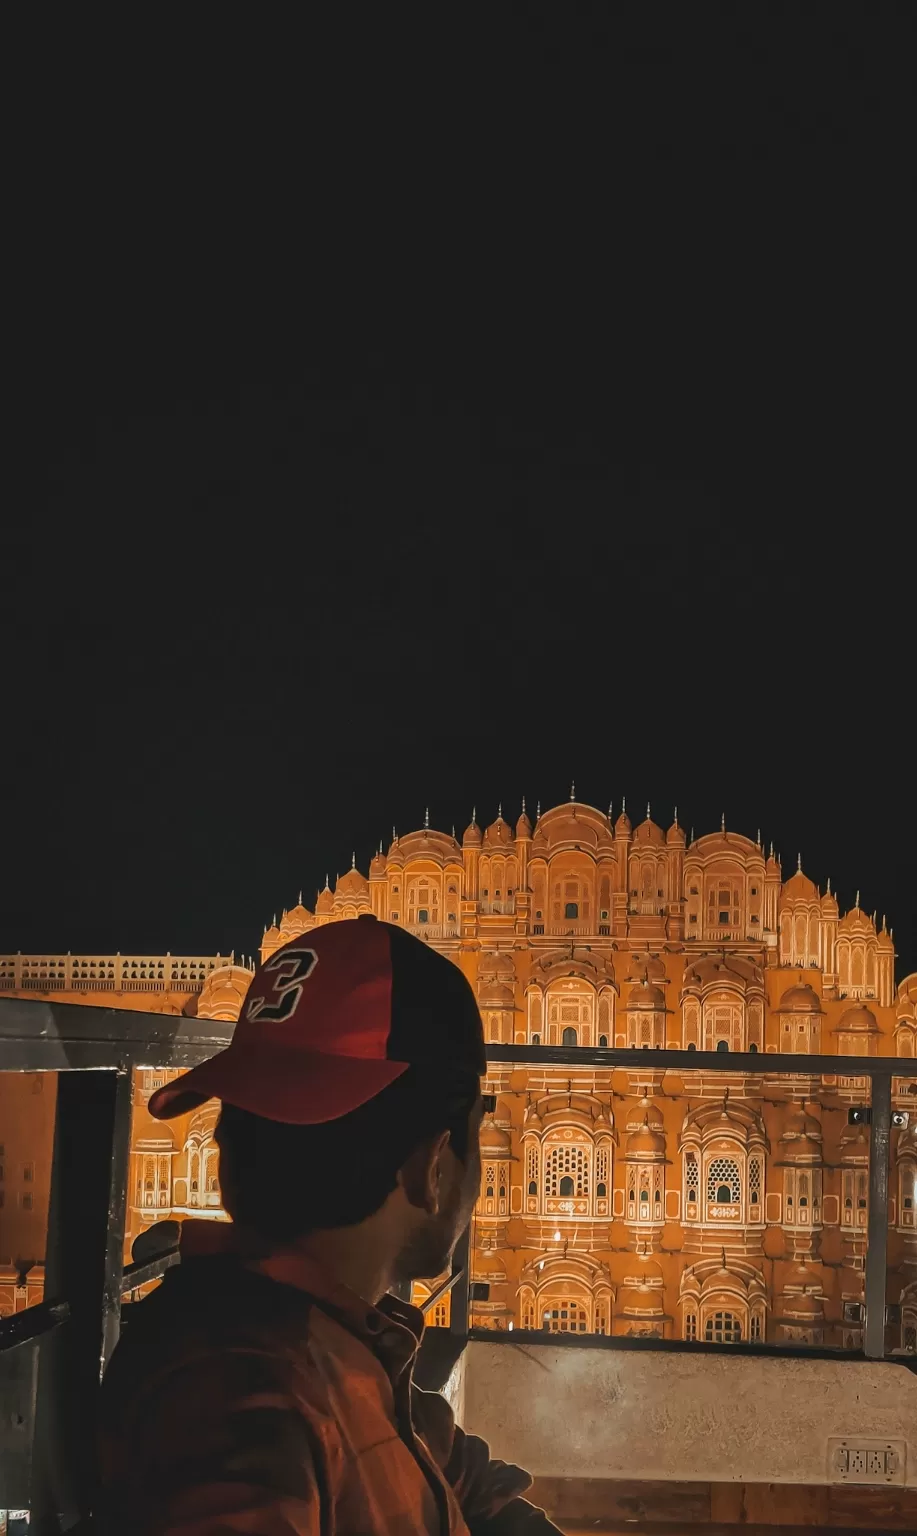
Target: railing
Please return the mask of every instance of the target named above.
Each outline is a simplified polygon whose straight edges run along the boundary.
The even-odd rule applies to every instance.
[[[55,993],[62,992],[166,992],[195,993],[201,990],[211,972],[225,965],[235,963],[235,956],[177,956],[169,954],[156,956],[121,955],[109,956],[43,955],[17,955],[0,955],[0,991]]]
[[[31,1434],[0,1429],[6,1502],[31,1509],[32,1529],[42,1536],[68,1529],[87,1514],[86,1468],[92,1464],[93,1398],[119,1332],[122,1294],[139,1291],[178,1259],[174,1252],[123,1267],[131,1113],[131,1072],[138,1067],[186,1068],[206,1059],[229,1043],[234,1026],[220,1021],[0,997],[0,1067],[13,1072],[59,1072],[45,1279],[47,1301],[0,1322],[0,1359],[3,1363],[3,1424],[31,1425]],[[905,1059],[696,1052],[490,1045],[487,1052],[490,1074],[505,1066],[559,1069],[621,1069],[644,1078],[665,1072],[869,1079],[872,1095],[869,1135],[869,1196],[862,1352],[831,1357],[881,1359],[885,1354],[889,1141],[892,1118],[892,1078],[906,1075],[911,1064]],[[511,1335],[485,1329],[485,1340],[615,1348],[814,1355],[785,1344],[722,1345],[671,1340],[516,1331]],[[424,1305],[428,1311],[451,1288],[450,1330],[431,1329],[431,1335],[448,1333],[452,1359],[469,1336],[468,1309],[473,1270],[467,1232],[457,1250],[452,1276]]]

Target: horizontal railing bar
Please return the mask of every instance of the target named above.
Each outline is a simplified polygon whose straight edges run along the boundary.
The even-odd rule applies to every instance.
[[[25,1308],[19,1312],[0,1320],[0,1353],[41,1338],[55,1330],[69,1318],[69,1304],[65,1302],[43,1302]]]
[[[161,1277],[167,1270],[180,1262],[180,1251],[177,1247],[152,1259],[133,1263],[124,1267],[122,1281],[122,1294],[135,1290],[152,1281]]]
[[[605,1048],[487,1044],[486,1051],[488,1064],[621,1068],[637,1073],[647,1070],[709,1071],[732,1074],[867,1077],[917,1076],[917,1061],[900,1057],[863,1057],[767,1053],[707,1052],[666,1049]]]
[[[437,1289],[432,1292],[428,1298],[419,1304],[419,1308],[425,1315],[450,1292],[465,1272],[463,1266],[455,1269]]]

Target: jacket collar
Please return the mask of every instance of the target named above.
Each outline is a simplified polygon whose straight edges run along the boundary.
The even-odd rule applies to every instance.
[[[316,1258],[297,1250],[295,1246],[271,1245],[266,1239],[234,1223],[190,1219],[182,1223],[180,1250],[183,1263],[208,1258],[235,1258],[240,1264],[277,1282],[305,1292],[378,1355],[391,1374],[398,1374],[412,1361],[424,1331],[423,1312],[391,1295],[384,1296],[376,1307],[339,1282]]]

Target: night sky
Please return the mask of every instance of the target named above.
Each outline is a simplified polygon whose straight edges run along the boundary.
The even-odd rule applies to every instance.
[[[457,826],[569,795],[631,813],[708,832],[720,824],[774,841],[789,876],[801,850],[806,873],[895,925],[899,975],[915,967],[913,431],[907,399],[915,346],[905,230],[911,203],[905,76],[907,7],[838,5],[570,7],[433,19],[427,9],[349,11],[337,34],[213,31],[108,40],[122,68],[83,34],[42,62],[31,143],[43,168],[30,237],[37,251],[28,310],[41,385],[30,418],[24,500],[8,499],[2,610],[4,697],[0,950],[254,952],[269,919],[390,839],[421,824]]]

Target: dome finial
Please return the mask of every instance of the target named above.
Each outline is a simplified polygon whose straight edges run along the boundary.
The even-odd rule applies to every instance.
[[[613,818],[613,800],[609,799],[608,816],[609,822],[612,822]]]
[[[392,826],[392,841],[394,844],[397,840],[397,834],[396,829],[394,823]]]
[[[303,894],[301,888],[298,895],[298,905],[303,906]]]
[[[771,840],[769,850],[769,857],[772,861],[774,858],[774,847],[773,840]]]
[[[826,883],[826,892],[829,896],[831,893],[831,881],[829,876]]]
[[[801,852],[798,852],[797,857],[797,872],[802,872]]]
[[[329,875],[326,871],[326,876],[325,889],[330,889]]]
[[[725,813],[724,810],[721,814],[721,831],[725,833],[726,829]]]
[[[626,796],[622,795],[622,808],[621,815],[626,817]]]
[[[673,825],[677,827],[678,825],[678,810],[677,805],[674,808],[673,821]]]
[[[351,870],[356,870],[355,851],[353,851],[352,854]]]
[[[575,800],[575,781],[571,779],[571,784],[570,795],[569,797],[571,802]]]
[[[757,829],[756,846],[760,847],[762,846],[761,831],[760,827]]]
[[[651,805],[648,799],[646,809],[646,818],[648,821],[651,820]]]
[[[689,842],[693,844],[695,840],[695,830],[693,824],[690,828]]]
[[[497,820],[502,820],[502,800],[498,803]]]
[[[380,855],[383,853],[383,840],[380,838],[378,851]]]
[[[429,829],[429,807],[426,806],[424,816],[424,825],[425,829]]]
[[[856,910],[859,910],[860,906],[860,893],[859,888],[856,893],[855,906]]]
[[[471,816],[471,824],[472,826],[476,825],[476,808],[477,807],[473,806]]]
[[[272,925],[275,929],[277,926],[277,922],[276,911],[273,916]]]
[[[521,798],[521,814],[525,815],[526,811],[526,801],[524,793]]]

